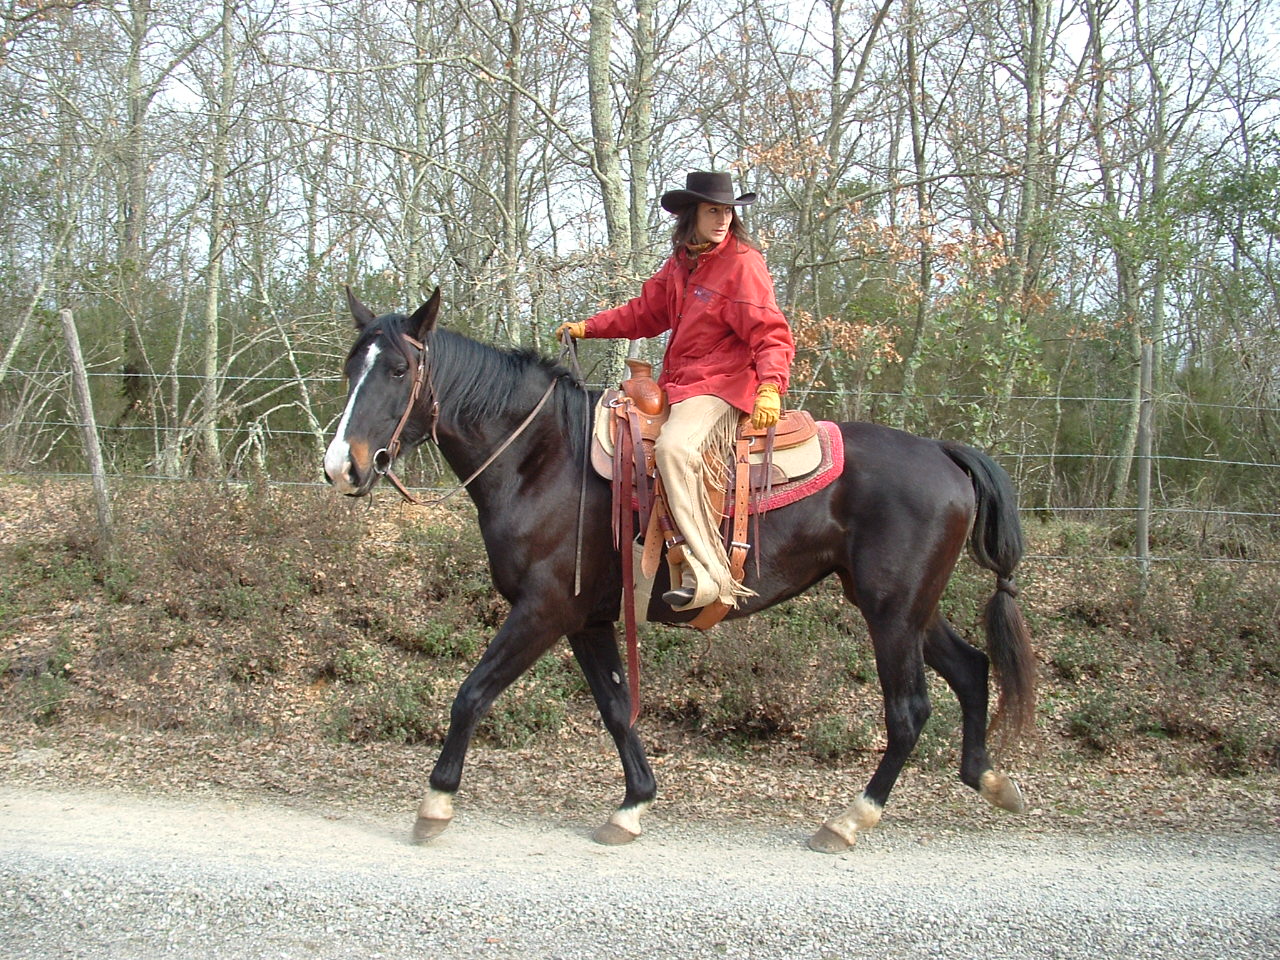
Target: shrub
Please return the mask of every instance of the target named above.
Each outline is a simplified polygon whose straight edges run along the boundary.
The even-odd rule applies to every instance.
[[[932,712],[909,759],[911,765],[924,770],[937,770],[950,769],[958,765],[962,732],[960,707],[954,695],[941,681],[931,675],[929,679],[931,688],[930,693]]]
[[[1124,740],[1133,731],[1133,708],[1114,691],[1107,689],[1102,689],[1083,697],[1067,715],[1069,733],[1073,737],[1096,751],[1107,752]]]
[[[327,726],[332,738],[353,742],[386,741],[409,744],[438,740],[443,734],[440,724],[440,714],[430,684],[419,678],[407,678],[386,682],[360,686],[348,702],[336,702],[328,712]]]
[[[562,728],[567,718],[567,705],[570,699],[583,694],[585,685],[580,673],[573,664],[553,655],[545,655],[537,662],[534,667],[500,696],[481,725],[479,732],[482,739],[497,746],[522,747],[543,734],[554,733]]]
[[[58,719],[64,703],[73,690],[68,671],[72,657],[71,644],[63,637],[18,655],[11,655],[0,663],[0,680],[9,681],[8,710],[38,725],[50,725]]]
[[[805,742],[807,752],[818,760],[834,763],[844,760],[855,754],[863,754],[871,750],[876,742],[877,732],[873,725],[864,718],[830,715],[815,720],[806,731]]]
[[[1114,670],[1115,666],[1111,659],[1114,655],[1104,637],[1095,630],[1082,630],[1071,625],[1063,625],[1059,639],[1053,644],[1049,653],[1050,662],[1061,677],[1066,680],[1076,682],[1086,677],[1101,677]]]
[[[383,675],[386,669],[383,660],[376,647],[367,643],[361,643],[357,645],[340,649],[335,652],[330,664],[330,671],[333,678],[341,682],[351,684],[373,683]]]
[[[1242,720],[1230,723],[1217,733],[1211,748],[1210,767],[1219,776],[1234,777],[1243,776],[1253,771],[1254,760],[1265,752],[1266,733],[1261,724],[1254,720]]]

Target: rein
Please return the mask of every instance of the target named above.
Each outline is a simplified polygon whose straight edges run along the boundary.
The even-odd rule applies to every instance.
[[[581,578],[586,500],[587,478],[589,467],[592,424],[591,401],[585,386],[585,382],[578,359],[575,339],[567,333],[563,341],[561,361],[568,357],[576,384],[582,389],[584,406],[584,428],[582,466],[580,476],[575,548],[574,595],[581,596]]]
[[[418,350],[418,357],[409,399],[388,444],[374,454],[373,465],[375,472],[387,479],[407,502],[425,506],[442,504],[464,489],[485,471],[528,427],[550,398],[561,376],[554,376],[536,405],[519,425],[480,465],[473,473],[442,496],[424,501],[410,493],[390,467],[400,452],[402,432],[424,389],[430,399],[431,413],[431,437],[437,442],[436,427],[439,416],[439,404],[430,376],[430,370],[426,363],[426,344],[402,333],[403,340]],[[407,357],[409,352],[401,346]]]

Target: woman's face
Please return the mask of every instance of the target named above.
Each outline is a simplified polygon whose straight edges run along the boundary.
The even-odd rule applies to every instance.
[[[732,220],[733,208],[728,204],[699,203],[696,216],[695,231],[697,240],[703,243],[708,242],[719,244],[728,234]]]

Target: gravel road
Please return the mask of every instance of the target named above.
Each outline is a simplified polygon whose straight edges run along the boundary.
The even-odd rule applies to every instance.
[[[0,957],[10,960],[62,958],[518,958],[975,958],[1223,958],[1280,956],[1280,834],[1273,830],[1217,836],[1206,833],[1067,835],[1024,827],[925,835],[885,823],[846,855],[828,857],[806,851],[803,832],[685,826],[650,818],[649,833],[628,848],[604,848],[590,842],[586,827],[461,813],[450,831],[426,848],[406,843],[410,815],[299,808],[205,797],[188,800],[0,786]]]

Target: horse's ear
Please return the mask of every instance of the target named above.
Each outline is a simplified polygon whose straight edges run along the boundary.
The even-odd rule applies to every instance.
[[[376,320],[372,311],[359,300],[348,285],[343,288],[345,289],[348,306],[357,328],[362,331]]]
[[[441,297],[440,288],[436,287],[430,298],[410,317],[410,325],[417,327],[417,340],[425,341],[427,335],[435,326],[438,315]]]

